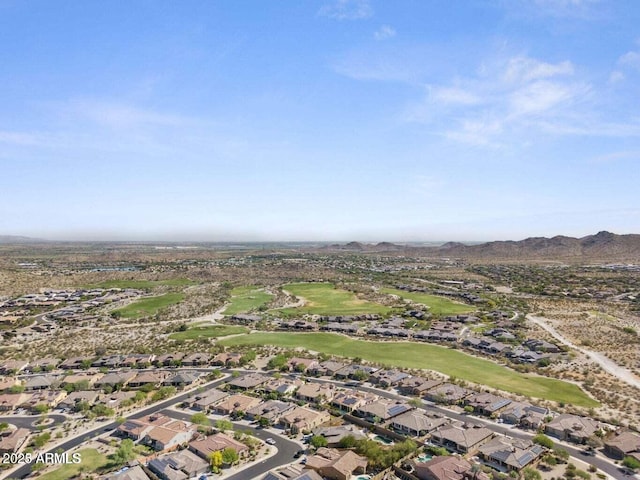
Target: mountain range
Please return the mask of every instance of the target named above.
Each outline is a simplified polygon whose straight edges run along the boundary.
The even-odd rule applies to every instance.
[[[388,242],[372,243],[364,243],[355,241],[344,244],[337,243],[312,249],[318,251],[365,253],[379,253],[456,258],[486,260],[546,260],[585,261],[594,260],[610,262],[640,261],[640,234],[630,234],[620,235],[605,231],[593,235],[577,238],[559,235],[551,238],[541,237],[532,237],[517,241],[494,241],[474,244],[455,242],[449,242],[438,246],[402,244]],[[22,236],[0,235],[0,244],[27,244],[50,243],[45,240]],[[306,248],[296,244],[293,249]]]
[[[594,259],[614,261],[633,260],[640,259],[640,234],[618,235],[604,230],[596,234],[578,238],[563,236],[555,236],[551,238],[541,237],[533,237],[518,241],[495,241],[471,245],[458,242],[449,242],[437,247],[417,247],[386,242],[374,244],[366,244],[358,242],[351,242],[344,245],[332,245],[326,248],[333,250],[360,252],[402,252],[408,254],[429,255],[445,257],[488,259],[542,259],[546,260],[561,259],[587,260]]]

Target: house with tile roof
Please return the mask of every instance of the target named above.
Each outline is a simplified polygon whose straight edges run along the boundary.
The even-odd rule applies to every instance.
[[[585,444],[590,437],[602,430],[603,426],[597,421],[588,417],[584,417],[571,414],[563,414],[556,417],[544,426],[545,433],[558,439],[580,444]]]
[[[406,412],[392,419],[389,426],[397,432],[415,437],[423,437],[441,427],[450,423],[450,419],[440,414],[427,412],[421,409],[418,409]]]
[[[431,433],[431,441],[450,450],[450,451],[465,454],[474,452],[484,443],[490,440],[494,435],[492,431],[485,427],[479,425],[467,424],[451,424],[437,429]]]
[[[222,451],[226,448],[232,448],[237,452],[240,457],[245,456],[250,449],[242,443],[223,433],[217,433],[217,434],[194,440],[188,443],[188,448],[189,450],[205,460],[209,460],[211,453],[218,451]]]
[[[304,407],[298,407],[293,410],[281,416],[279,423],[285,429],[295,433],[306,431],[310,431],[319,426],[329,422],[331,418],[330,414],[326,411],[318,411]]]
[[[616,432],[607,438],[604,442],[604,452],[608,455],[615,459],[622,459],[627,456],[631,456],[640,461],[640,435],[627,430],[625,431]]]
[[[489,477],[481,471],[474,471],[474,467],[470,463],[464,459],[456,456],[438,456],[427,462],[415,463],[415,469],[413,475],[421,480],[489,480]]]
[[[500,435],[493,438],[489,441],[478,448],[478,454],[489,466],[500,471],[509,471],[520,472],[523,468],[535,465],[545,452],[545,448],[528,440],[520,439],[516,439]]]
[[[350,450],[339,450],[322,447],[317,450],[316,454],[308,457],[306,467],[316,471],[323,477],[332,480],[349,480],[353,474],[362,474],[366,473],[367,463],[367,459]]]

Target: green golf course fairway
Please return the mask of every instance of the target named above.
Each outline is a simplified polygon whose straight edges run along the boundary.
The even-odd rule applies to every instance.
[[[444,297],[417,292],[409,292],[402,290],[391,288],[381,288],[380,292],[387,294],[395,295],[429,307],[429,312],[436,315],[454,315],[472,312],[477,309],[473,306],[462,303],[456,302]]]
[[[265,292],[262,287],[246,286],[244,287],[237,287],[232,290],[231,293],[230,303],[223,312],[224,315],[230,316],[251,311],[270,302],[274,295]]]
[[[384,315],[390,312],[391,308],[385,306],[380,304],[360,299],[353,293],[347,290],[337,289],[332,283],[296,283],[283,285],[283,289],[298,297],[303,298],[305,301],[303,306],[296,308],[289,308],[277,310],[280,314],[286,315],[320,314],[318,315],[348,315],[371,314],[379,314]]]
[[[409,342],[377,342],[352,339],[342,335],[327,333],[254,333],[221,340],[217,343],[226,346],[251,345],[270,345],[291,348],[301,347],[310,350],[327,354],[353,358],[358,357],[364,360],[383,364],[387,366],[433,370],[478,384],[521,395],[586,407],[595,407],[600,405],[574,384],[541,376],[522,374],[487,360],[477,358],[459,351],[435,345]]]
[[[184,294],[180,293],[168,293],[163,295],[141,299],[114,311],[119,313],[124,318],[137,318],[154,315],[161,309],[181,302],[184,298]]]

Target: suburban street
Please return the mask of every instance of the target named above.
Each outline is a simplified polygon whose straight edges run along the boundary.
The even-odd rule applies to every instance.
[[[423,408],[446,416],[455,420],[482,425],[497,433],[516,438],[530,440],[535,436],[536,432],[529,432],[516,428],[511,425],[497,423],[477,416],[472,416],[435,405],[433,403],[423,401]],[[614,478],[618,478],[622,475],[616,466],[599,454],[592,457],[586,457],[581,452],[583,449],[568,443],[552,438],[554,442],[569,452],[571,456],[596,466],[596,467]],[[376,388],[364,386],[359,386],[358,389],[379,395],[386,398],[397,400],[406,400],[406,397],[384,390]],[[307,380],[313,382],[324,383],[345,384],[342,382],[338,382],[331,380],[308,378]]]
[[[43,417],[40,415],[29,415],[21,416],[4,416],[0,417],[0,421],[15,425],[19,428],[24,428],[33,431],[37,431],[38,427],[37,422]],[[45,417],[51,422],[45,425],[49,427],[60,424],[69,419],[65,415],[55,414],[45,414]]]
[[[256,478],[270,470],[292,462],[294,453],[302,448],[300,444],[280,435],[277,429],[261,429],[250,426],[245,422],[234,422],[234,426],[249,431],[256,437],[262,440],[271,437],[276,439],[277,454],[226,478],[234,480],[242,480],[248,478]],[[472,416],[435,405],[430,402],[423,401],[423,408],[459,421],[480,424],[495,432],[516,438],[531,440],[536,432],[529,432],[476,416]],[[126,417],[132,419],[139,418],[159,411],[168,416],[182,420],[190,420],[191,413],[168,408],[184,401],[196,391],[192,389],[167,400],[139,410]],[[119,424],[115,421],[78,434],[72,438],[53,445],[47,452],[63,451],[68,452],[87,441],[116,428]],[[622,474],[614,464],[599,454],[593,457],[587,457],[581,453],[582,449],[573,445],[553,439],[559,445],[577,459],[595,465],[598,469],[618,479]],[[370,386],[360,385],[357,389],[395,400],[407,400],[407,398],[396,393]],[[38,417],[7,417],[12,423],[25,428],[33,428],[32,424]],[[30,465],[23,465],[11,473],[9,478],[25,478],[31,473]],[[216,387],[228,381],[230,377],[226,376],[201,386],[200,389],[208,389]],[[313,378],[305,378],[310,382],[333,384],[344,386],[344,382],[327,379]],[[48,415],[59,423],[67,418],[62,415]],[[292,379],[299,376],[291,374]]]
[[[265,429],[253,427],[241,422],[232,422],[235,428],[242,431],[248,431],[257,438],[264,441],[268,438],[274,438],[276,445],[270,448],[277,448],[276,454],[226,478],[236,480],[245,480],[248,478],[257,478],[268,471],[289,463],[295,461],[293,457],[297,451],[304,447],[300,444],[280,435],[278,429],[270,428]],[[168,409],[160,412],[175,419],[188,420],[191,418],[191,414]]]
[[[70,439],[54,445],[45,452],[54,452],[60,450],[64,452],[68,452],[72,449],[81,445],[88,440],[96,437],[108,430],[112,430],[118,427],[118,423],[114,421],[104,425],[78,434]],[[142,409],[126,417],[134,419],[142,417],[167,408],[172,405],[182,402],[194,394],[194,390],[190,390],[172,398]],[[31,469],[30,465],[22,465],[10,474],[9,478],[25,478],[31,473]],[[215,387],[225,382],[228,379],[225,377],[203,385],[202,388],[210,388]]]

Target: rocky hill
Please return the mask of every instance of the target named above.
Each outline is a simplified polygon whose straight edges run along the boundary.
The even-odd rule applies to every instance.
[[[619,261],[640,259],[640,234],[619,235],[604,231],[581,238],[576,238],[564,236],[556,236],[551,238],[539,237],[533,237],[518,241],[497,241],[474,245],[465,245],[458,243],[445,244],[436,250],[442,255],[468,258],[507,259],[564,259],[587,260],[591,259],[615,261]]]
[[[640,261],[640,234],[619,235],[604,231],[598,233],[581,238],[575,238],[561,235],[550,238],[542,237],[533,237],[518,241],[496,241],[471,245],[458,242],[449,242],[437,247],[415,247],[383,242],[376,244],[365,244],[354,241],[344,245],[333,245],[327,248],[334,251],[371,252],[400,252],[404,254],[489,260],[523,260],[527,259],[542,260],[588,261],[593,260],[613,262],[632,261]]]

